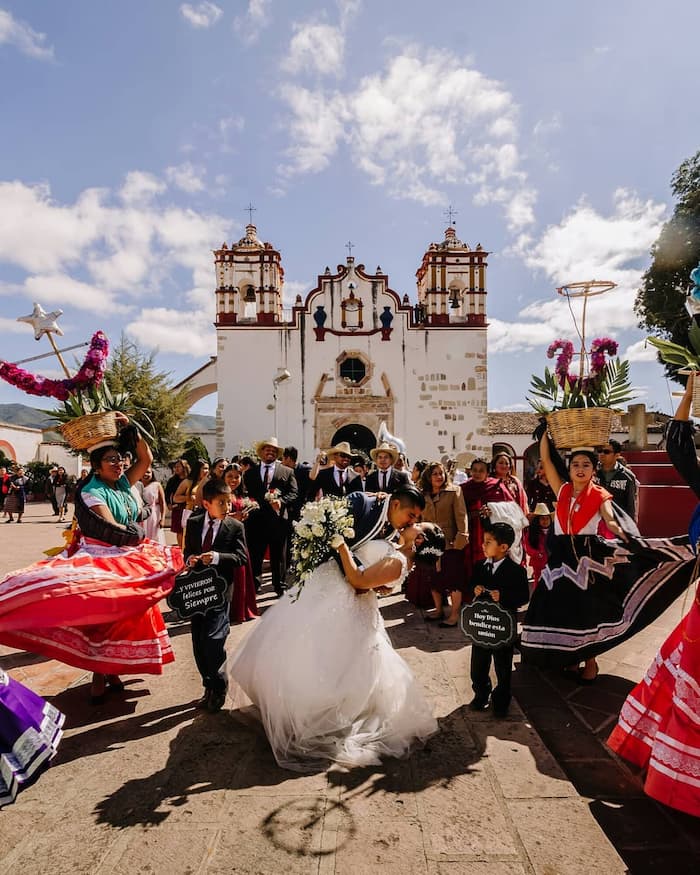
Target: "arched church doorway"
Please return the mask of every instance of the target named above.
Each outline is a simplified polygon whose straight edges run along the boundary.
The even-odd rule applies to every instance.
[[[365,426],[358,424],[350,424],[340,428],[335,433],[332,440],[332,445],[335,446],[340,442],[347,441],[353,449],[363,453],[369,457],[369,450],[376,448],[376,438],[373,432]]]

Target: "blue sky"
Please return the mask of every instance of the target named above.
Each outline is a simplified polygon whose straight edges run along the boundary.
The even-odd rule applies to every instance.
[[[49,349],[45,338],[36,344],[27,325],[14,321],[38,301],[48,310],[62,308],[63,345],[81,342],[99,327],[116,340],[123,329],[146,349],[158,349],[157,365],[181,379],[215,352],[212,248],[242,236],[251,200],[260,237],[281,249],[289,299],[314,287],[317,274],[343,261],[350,238],[357,262],[387,271],[393,289],[414,299],[416,270],[429,243],[443,238],[446,206],[455,206],[458,237],[489,249],[489,409],[525,409],[530,372],[542,373],[547,343],[560,336],[575,337],[568,310],[554,289],[563,283],[597,278],[615,280],[619,288],[590,304],[589,336],[613,335],[633,361],[633,379],[643,401],[665,412],[670,409],[669,389],[637,326],[631,305],[649,250],[672,206],[668,180],[679,164],[700,148],[694,100],[700,76],[696,38],[700,28],[700,4],[669,0],[662,6],[625,1],[456,3],[437,7],[385,0],[103,3],[0,0],[0,357],[13,361]],[[0,383],[0,402],[32,400]],[[54,376],[57,367],[46,359],[33,367]],[[209,397],[195,409],[213,413],[216,401]]]

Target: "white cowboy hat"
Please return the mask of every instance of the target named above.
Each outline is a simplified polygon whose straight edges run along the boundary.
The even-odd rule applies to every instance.
[[[540,516],[544,516],[546,515],[551,516],[554,512],[543,502],[538,502],[533,511],[533,515]]]
[[[326,455],[330,457],[337,454],[343,454],[352,457],[354,453],[350,445],[347,441],[344,441],[329,449],[325,450]]]
[[[379,453],[384,452],[390,454],[392,457],[392,465],[394,465],[398,459],[399,453],[398,449],[394,445],[384,442],[374,449],[369,452],[372,460],[376,462],[376,458]]]
[[[254,444],[254,449],[259,458],[261,455],[261,451],[266,446],[270,446],[276,449],[277,453],[277,458],[281,458],[284,448],[279,445],[276,437],[270,437]]]

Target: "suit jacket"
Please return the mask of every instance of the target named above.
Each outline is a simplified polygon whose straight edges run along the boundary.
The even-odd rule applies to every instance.
[[[410,478],[408,473],[404,471],[396,471],[393,466],[386,491],[392,493],[402,486],[406,486],[410,484]],[[383,491],[380,485],[381,482],[380,473],[377,469],[368,474],[365,484],[365,491],[373,493]]]
[[[211,548],[219,554],[219,563],[215,566],[221,575],[231,584],[234,567],[246,565],[248,558],[244,528],[241,522],[230,517],[226,517],[222,521]],[[188,519],[185,533],[184,550],[185,561],[192,555],[201,555],[205,524],[209,515],[205,513],[196,513]]]
[[[246,470],[243,478],[244,486],[249,497],[259,503],[260,510],[251,513],[248,520],[249,524],[256,528],[260,525],[270,526],[285,520],[286,511],[292,512],[298,497],[298,489],[294,471],[277,461],[272,472],[272,476],[268,489],[275,489],[279,491],[279,497],[282,507],[279,515],[272,509],[268,501],[264,498],[266,490],[260,471],[260,463]]]
[[[526,569],[514,561],[507,555],[494,574],[490,574],[484,569],[488,561],[482,560],[475,565],[470,585],[472,592],[477,585],[483,586],[488,589],[498,589],[500,594],[500,604],[509,611],[514,612],[521,606],[527,603],[529,599],[529,592]]]
[[[311,487],[314,491],[314,496],[320,488],[325,496],[330,496],[343,497],[353,492],[361,490],[361,482],[359,476],[350,468],[346,469],[344,473],[345,477],[342,490],[337,483],[335,476],[335,466],[320,470],[315,480],[311,481]]]

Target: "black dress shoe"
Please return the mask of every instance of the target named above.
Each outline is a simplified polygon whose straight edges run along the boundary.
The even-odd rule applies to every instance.
[[[211,691],[207,689],[204,694],[195,704],[195,709],[208,709],[209,703],[210,701]]]
[[[223,708],[226,698],[226,690],[218,691],[211,690],[209,700],[207,707],[208,711],[214,713],[219,711]]]
[[[494,708],[493,710],[493,714],[496,719],[506,719],[508,716],[508,709]]]
[[[490,698],[482,699],[478,698],[474,698],[468,705],[469,709],[473,711],[484,711],[488,710],[490,702]]]

